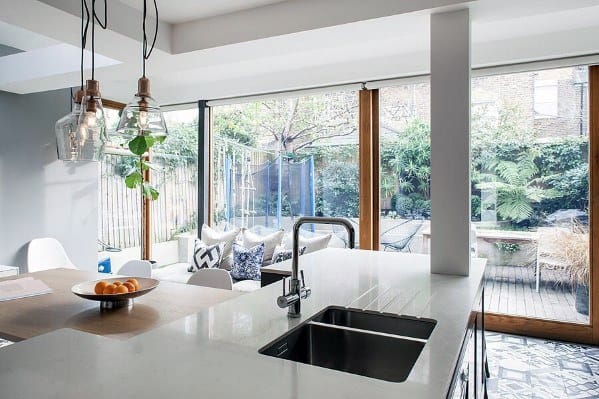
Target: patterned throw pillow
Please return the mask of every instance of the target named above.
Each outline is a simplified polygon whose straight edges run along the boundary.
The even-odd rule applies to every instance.
[[[282,262],[286,260],[288,260],[292,258],[292,250],[287,250],[282,246],[277,246],[274,251],[272,264]],[[299,256],[303,255],[306,250],[306,246],[299,248]]]
[[[222,259],[220,267],[226,270],[230,270],[232,266],[232,246],[241,229],[237,228],[233,228],[232,230],[224,232],[220,232],[204,224],[201,230],[201,239],[208,245],[214,245],[220,243],[225,243],[222,252]]]
[[[188,267],[188,272],[194,272],[203,268],[218,268],[220,264],[223,252],[224,243],[219,243],[208,246],[202,241],[196,238],[194,245],[193,264]]]
[[[258,245],[249,249],[244,248],[242,245],[237,244],[233,244],[233,265],[231,271],[231,275],[234,279],[241,280],[261,280],[261,272],[260,270],[262,265],[264,254],[264,242]]]

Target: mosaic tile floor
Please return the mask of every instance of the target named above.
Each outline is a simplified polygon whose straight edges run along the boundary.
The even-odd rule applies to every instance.
[[[489,365],[491,377],[488,381],[488,391],[490,399],[557,398],[569,398],[574,399],[599,398],[599,347],[595,347],[534,338],[488,332],[487,337],[487,345]]]

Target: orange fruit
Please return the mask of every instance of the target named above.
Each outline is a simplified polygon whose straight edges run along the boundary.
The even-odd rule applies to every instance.
[[[139,290],[139,285],[138,281],[134,278],[130,278],[132,279],[128,279],[127,282],[129,282],[135,286],[135,289],[136,291]]]
[[[132,292],[136,291],[136,289],[134,285],[130,282],[126,282],[121,285],[127,287],[128,291],[128,292]]]
[[[115,281],[111,283],[116,286],[117,286],[117,287],[121,285],[122,283],[118,281]]]
[[[127,287],[123,285],[118,285],[120,286],[117,286],[114,292],[115,294],[119,294],[128,293],[129,291]]]
[[[104,289],[102,293],[105,294],[114,294],[115,292],[116,286],[112,284],[108,284]]]
[[[108,283],[104,281],[99,281],[95,286],[94,290],[96,294],[102,294],[104,290],[104,289],[108,284]]]

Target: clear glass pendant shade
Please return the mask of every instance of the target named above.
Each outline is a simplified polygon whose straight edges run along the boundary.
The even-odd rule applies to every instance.
[[[82,116],[83,108],[80,102],[82,95],[79,99],[75,99],[72,107],[72,111],[56,122],[55,129],[57,139],[58,151],[58,159],[65,161],[100,161],[104,153],[104,146],[106,141],[105,128],[100,130],[97,121],[98,117],[94,115],[96,122],[91,128],[88,124],[81,124],[80,121]]]
[[[167,129],[163,114],[157,102],[153,99],[149,93],[149,81],[143,76],[139,81],[139,90],[130,103],[123,109],[116,132],[129,136],[143,135],[155,137],[163,137],[167,135]]]

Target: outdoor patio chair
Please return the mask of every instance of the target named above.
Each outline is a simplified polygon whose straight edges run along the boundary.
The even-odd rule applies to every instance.
[[[60,242],[53,238],[39,238],[29,241],[27,252],[27,270],[29,273],[34,272],[58,268],[78,269],[70,260],[64,248]]]
[[[149,261],[143,260],[130,260],[123,265],[119,270],[117,274],[125,276],[151,278],[152,276],[152,265]]]
[[[411,252],[410,246],[416,234],[417,234],[424,222],[423,220],[406,220],[387,230],[381,234],[381,243],[384,251],[390,250],[395,251],[402,252],[406,249]],[[392,234],[392,232],[398,230],[399,230],[397,234]]]

